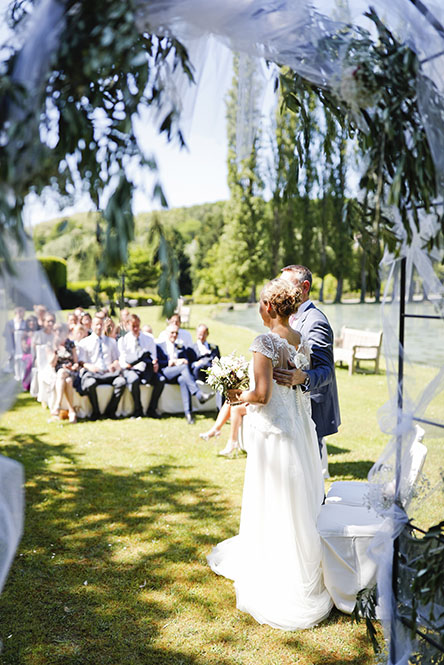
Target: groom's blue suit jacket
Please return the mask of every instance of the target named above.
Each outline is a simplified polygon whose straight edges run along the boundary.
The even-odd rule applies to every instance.
[[[333,348],[334,335],[330,325],[325,315],[311,303],[295,321],[292,327],[301,333],[311,346],[311,369],[307,370],[310,381],[310,393],[312,408],[312,417],[316,425],[318,438],[336,433],[340,424],[340,414],[334,363]]]

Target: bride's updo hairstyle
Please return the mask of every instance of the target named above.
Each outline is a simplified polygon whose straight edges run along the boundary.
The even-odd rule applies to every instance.
[[[261,293],[261,298],[264,303],[271,305],[279,317],[288,317],[296,311],[302,299],[303,292],[301,287],[297,287],[287,280],[283,278],[276,278],[267,283],[264,287]]]

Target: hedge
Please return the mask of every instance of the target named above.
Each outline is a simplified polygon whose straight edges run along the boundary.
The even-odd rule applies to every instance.
[[[67,262],[63,259],[56,257],[39,257],[38,259],[43,268],[52,287],[57,296],[60,289],[66,288],[67,284]]]

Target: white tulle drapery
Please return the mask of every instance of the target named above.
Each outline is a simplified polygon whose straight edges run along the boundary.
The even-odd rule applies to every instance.
[[[14,311],[19,307],[32,312],[34,305],[43,305],[54,314],[59,308],[58,303],[42,269],[35,257],[33,242],[29,239],[23,238],[23,246],[19,247],[15,239],[9,238],[3,232],[1,240],[8,249],[14,265],[14,274],[9,272],[2,266],[3,271],[0,275],[0,414],[8,409],[15,399],[17,393],[21,388],[21,374],[25,350],[20,346],[24,331],[15,326]],[[3,586],[22,532],[24,513],[23,486],[24,475],[22,464],[0,455],[0,592]]]
[[[378,573],[379,615],[386,627],[391,643],[390,665],[408,664],[410,655],[418,650],[418,645],[411,633],[400,621],[393,625],[392,565],[394,540],[399,536],[408,519],[415,519],[416,503],[402,493],[411,459],[416,427],[418,423],[425,433],[425,443],[433,449],[433,437],[444,437],[444,414],[442,408],[444,392],[444,366],[419,366],[410,361],[408,350],[410,334],[417,321],[414,315],[409,319],[414,290],[419,288],[423,295],[422,308],[428,317],[437,341],[444,338],[444,285],[439,276],[444,253],[442,249],[427,250],[427,241],[437,233],[437,214],[442,214],[442,206],[437,206],[433,214],[420,214],[419,230],[411,221],[412,241],[407,245],[406,233],[396,211],[391,211],[395,224],[395,230],[401,243],[400,255],[396,257],[386,252],[381,265],[381,277],[384,284],[383,312],[384,350],[389,400],[380,410],[378,417],[381,430],[390,435],[390,441],[369,475],[374,490],[369,493],[370,503],[375,510],[386,517],[385,528],[380,531],[370,553],[377,563]],[[405,298],[404,347],[400,347],[400,304]],[[433,616],[432,607],[421,607],[417,610],[423,621],[428,622]],[[433,492],[442,492],[442,482],[428,488],[421,500],[423,504]],[[403,510],[393,502],[395,497],[407,508]],[[401,275],[403,259],[405,263],[405,286]],[[401,361],[402,367],[402,381],[400,381],[399,365]]]

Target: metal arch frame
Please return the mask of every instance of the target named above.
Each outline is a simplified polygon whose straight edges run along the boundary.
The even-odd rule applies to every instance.
[[[405,323],[406,318],[442,319],[439,315],[407,314],[405,310],[406,284],[406,257],[402,257],[400,268],[400,298],[399,321],[399,343],[398,366],[398,394],[397,398],[398,416],[398,425],[402,417],[403,403],[404,361]],[[394,600],[392,607],[390,630],[390,661],[395,664],[397,660],[395,635],[397,622],[399,621],[413,630],[419,637],[432,645],[444,654],[444,646],[436,641],[404,618],[399,616],[397,611],[399,558],[399,537],[394,540],[393,549],[392,578],[392,589]],[[400,433],[397,438],[396,455],[396,482],[395,497],[398,497],[400,489],[400,481],[402,436]],[[444,424],[438,423],[430,420],[413,417],[414,421],[444,428]],[[415,5],[420,4],[417,0],[411,0]],[[417,527],[411,527],[417,530],[425,533]]]

